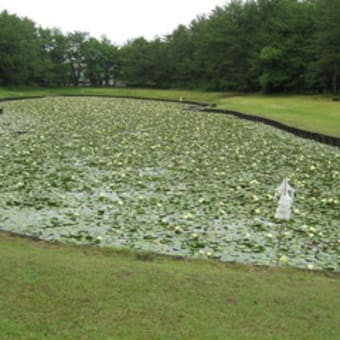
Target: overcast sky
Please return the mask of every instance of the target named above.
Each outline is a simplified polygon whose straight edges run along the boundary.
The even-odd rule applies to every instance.
[[[208,14],[217,6],[222,6],[226,4],[228,0],[118,0],[97,0],[93,1],[89,0],[0,0],[0,11],[5,10],[12,14],[16,14],[21,17],[25,16],[31,19],[37,24],[45,28],[59,27],[64,33],[76,31],[82,31],[89,32],[92,37],[100,38],[104,33],[114,44],[122,44],[130,39],[142,36],[148,39],[150,39],[170,33],[180,24],[189,24],[197,15],[204,14]]]

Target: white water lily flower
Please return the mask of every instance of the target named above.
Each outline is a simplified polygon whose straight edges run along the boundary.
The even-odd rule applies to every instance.
[[[183,229],[181,227],[177,226],[175,228],[175,232],[178,233],[182,233],[183,231]]]
[[[251,185],[255,186],[259,184],[259,182],[255,179],[253,180],[252,180],[248,183]]]
[[[288,262],[288,258],[284,255],[283,255],[279,258],[279,262],[282,264],[287,264]]]

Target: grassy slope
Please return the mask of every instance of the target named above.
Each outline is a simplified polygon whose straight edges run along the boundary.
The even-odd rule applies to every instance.
[[[207,339],[246,338],[335,339],[340,337],[340,293],[339,276],[290,270],[264,269],[255,269],[251,267],[232,267],[210,261],[185,261],[156,257],[146,257],[149,261],[138,259],[135,253],[106,250],[92,248],[50,245],[42,242],[34,242],[0,233],[0,322],[1,338],[30,338],[83,339],[87,338],[170,339]]]
[[[217,108],[234,110],[246,113],[267,117],[298,128],[340,137],[340,102],[333,102],[330,98],[323,96],[311,96],[283,95],[277,96],[251,95],[247,96],[228,93],[178,90],[162,90],[114,88],[76,88],[54,89],[36,89],[8,90],[0,88],[0,97],[55,94],[95,94],[129,96],[139,96],[158,99],[173,99],[177,100],[181,97],[185,100],[191,100],[213,104],[217,104]]]
[[[275,96],[253,95],[252,96],[234,97],[223,99],[218,101],[218,107],[266,117],[272,119],[285,123],[286,125],[293,126],[306,130],[340,137],[340,102],[332,102],[330,98],[319,96]]]
[[[123,88],[87,88],[70,88],[48,89],[37,88],[37,89],[32,88],[14,89],[8,89],[0,88],[0,98],[22,96],[27,96],[55,94],[93,95],[133,96],[157,99],[169,99],[178,100],[181,96],[183,100],[200,101],[198,102],[214,103],[219,99],[224,97],[227,93],[213,92],[192,91],[186,90],[163,90],[145,89]]]

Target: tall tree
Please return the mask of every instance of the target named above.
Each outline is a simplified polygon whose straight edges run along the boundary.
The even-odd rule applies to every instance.
[[[90,38],[81,44],[80,49],[80,53],[82,57],[82,62],[84,66],[84,72],[83,76],[89,80],[91,86],[97,86],[101,85],[104,74],[104,70],[103,65],[104,61],[104,57],[100,42],[95,38]]]
[[[73,85],[78,86],[82,81],[86,81],[85,76],[85,69],[84,56],[82,53],[82,48],[85,42],[89,40],[89,33],[76,31],[68,34],[67,37],[67,41],[66,60],[70,67],[71,75],[71,80]]]
[[[258,49],[257,30],[259,26],[257,20],[256,6],[253,1],[245,3],[239,0],[235,0],[223,7],[216,7],[211,16],[205,20],[200,39],[199,55],[204,58],[205,72],[205,78],[209,88],[216,90],[248,90],[254,87],[254,83],[253,79],[256,79],[252,73],[252,69],[253,59],[256,58],[256,50]]]
[[[296,0],[261,0],[259,3],[259,14],[261,21],[260,36],[264,45],[260,51],[259,60],[259,65],[261,73],[259,80],[262,89],[267,92],[300,91],[305,88],[307,65],[311,58],[306,47],[309,40],[314,33],[313,16],[312,8],[307,0],[303,2]]]
[[[36,75],[41,73],[43,66],[40,52],[40,44],[35,23],[26,18],[22,19],[15,15],[11,15],[6,11],[0,12],[0,85],[6,86],[11,85],[34,84],[37,80]]]
[[[104,35],[100,43],[102,54],[103,81],[102,84],[106,86],[111,86],[109,85],[115,86],[120,76],[121,70],[121,62],[118,47],[114,46]]]
[[[315,61],[312,66],[317,75],[314,79],[319,79],[325,77],[329,87],[332,87],[333,97],[337,96],[338,88],[338,78],[340,74],[340,26],[339,22],[340,14],[340,0],[317,0],[317,16],[316,21],[317,29],[313,46],[315,50]]]
[[[169,50],[169,57],[171,61],[171,65],[172,71],[170,76],[170,80],[173,86],[186,87],[194,87],[196,80],[194,76],[194,68],[193,55],[194,51],[193,44],[193,35],[191,29],[183,25],[179,25],[173,32],[172,34],[167,36],[167,43]]]
[[[43,60],[45,67],[44,73],[42,75],[42,80],[38,83],[42,85],[53,86],[65,86],[69,85],[71,81],[70,77],[71,73],[71,69],[67,59],[67,39],[65,35],[58,29],[43,29],[39,28],[39,36],[41,47],[41,52],[43,56]]]
[[[150,42],[142,38],[138,38],[131,41],[121,48],[119,53],[121,57],[122,65],[122,71],[121,78],[128,85],[132,86],[155,87],[168,87],[170,74],[168,69],[170,62],[168,58],[167,49],[166,45],[159,39]]]

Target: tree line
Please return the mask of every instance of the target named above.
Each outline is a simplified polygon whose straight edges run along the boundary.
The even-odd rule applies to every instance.
[[[331,89],[336,94],[340,69],[340,0],[233,0],[223,6],[217,7],[208,15],[196,17],[188,26],[179,25],[171,34],[149,41],[141,37],[128,41],[122,46],[117,46],[105,37],[97,39],[84,32],[73,32],[65,34],[55,27],[47,29],[39,27],[29,18],[22,18],[4,11],[0,12],[0,86],[32,85],[53,87],[86,85],[97,86],[114,86],[118,84],[136,87],[171,88],[197,88],[209,90],[284,92],[296,92],[327,91]]]

